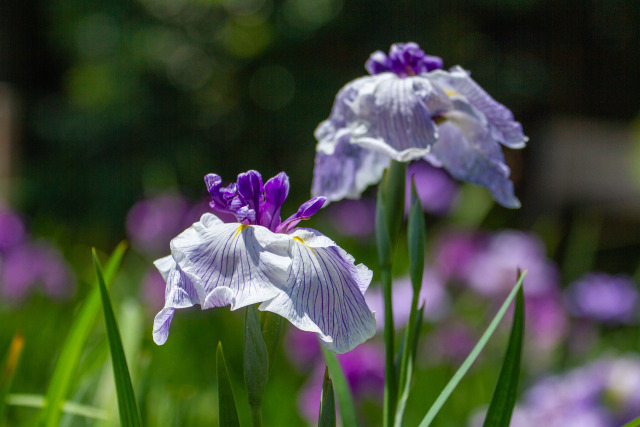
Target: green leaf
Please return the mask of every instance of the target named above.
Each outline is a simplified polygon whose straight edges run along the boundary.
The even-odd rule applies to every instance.
[[[329,369],[326,367],[324,376],[318,422],[318,427],[336,427],[336,420],[335,401],[332,381],[329,375]]]
[[[13,381],[22,353],[24,346],[24,336],[19,332],[14,335],[4,362],[4,370],[0,379],[0,425],[4,425],[4,412],[6,405],[6,398],[11,388]]]
[[[335,388],[335,392],[337,399],[343,426],[357,426],[358,424],[354,403],[350,388],[342,370],[341,366],[335,354],[321,345],[323,355]]]
[[[261,330],[259,317],[256,304],[246,307],[245,319],[244,360],[244,377],[248,395],[249,404],[251,408],[255,427],[261,425],[261,406],[264,392],[267,383],[269,367],[268,355],[266,345]]]
[[[100,291],[97,283],[82,306],[68,334],[55,367],[54,372],[46,396],[47,405],[43,409],[40,420],[48,427],[58,427],[62,411],[62,406],[67,397],[75,373],[86,342],[96,320],[100,307]],[[126,242],[121,242],[116,248],[107,263],[104,272],[105,283],[109,285],[118,269],[127,247]]]
[[[216,367],[218,386],[219,427],[239,427],[239,422],[236,404],[232,389],[224,356],[221,341],[218,344],[216,355]]]
[[[522,288],[520,288],[517,294],[514,315],[510,337],[504,360],[496,387],[493,394],[483,426],[492,427],[509,426],[512,414],[516,401],[517,391],[520,373],[521,352],[522,348],[524,329],[524,298]]]
[[[390,269],[392,260],[392,245],[389,230],[389,226],[385,209],[383,194],[382,190],[379,187],[376,199],[376,220],[375,224],[376,230],[376,240],[379,263],[381,269]]]
[[[494,332],[520,288],[527,273],[526,269],[521,275],[518,281],[492,321],[476,345],[449,382],[442,391],[423,419],[419,425],[421,427],[425,427],[429,426],[450,395],[467,372],[482,350]]]
[[[637,418],[627,423],[623,426],[621,427],[639,427],[640,425],[640,417]]]
[[[110,349],[117,395],[120,420],[122,426],[141,426],[140,416],[137,403],[133,389],[118,327],[112,307],[108,291],[105,283],[100,264],[96,254],[95,249],[93,249],[93,260],[96,271],[102,302],[105,319],[107,335]]]
[[[407,234],[410,266],[409,265],[411,281],[413,286],[414,293],[419,294],[422,283],[424,268],[426,237],[426,231],[424,213],[412,177],[411,202],[408,218]]]
[[[274,313],[268,312],[264,312],[264,317],[262,323],[262,334],[267,350],[269,365],[268,373],[270,373],[273,367],[284,329],[283,327],[284,319],[280,316]]]
[[[80,404],[70,401],[64,401],[62,407],[62,412],[67,414],[81,416],[97,420],[109,420],[109,417],[107,413],[104,409]],[[7,405],[35,408],[41,408],[45,407],[45,397],[41,395],[25,394],[8,394],[6,401]]]
[[[417,312],[414,308],[414,303],[412,300],[412,305],[410,317],[410,322],[405,332],[405,336],[401,356],[401,362],[399,382],[399,392],[394,425],[398,427],[402,426],[406,405],[411,387],[411,382],[418,341],[424,312],[424,304]],[[417,297],[413,299],[417,302]]]

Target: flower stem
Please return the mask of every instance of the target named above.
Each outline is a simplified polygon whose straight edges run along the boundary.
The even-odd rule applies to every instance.
[[[395,358],[394,329],[392,305],[392,277],[390,268],[381,268],[381,278],[384,306],[384,330],[385,352],[385,373],[383,426],[388,427],[392,426],[394,422],[397,397],[397,382],[395,368]]]
[[[252,405],[250,406],[252,417],[253,427],[262,427],[262,418],[261,405]]]

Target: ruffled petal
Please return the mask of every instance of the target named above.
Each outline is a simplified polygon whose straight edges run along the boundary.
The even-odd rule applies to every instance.
[[[425,159],[433,164],[432,159],[433,157],[453,176],[457,179],[484,186],[490,190],[495,200],[502,205],[508,208],[520,208],[520,203],[514,194],[513,183],[509,180],[510,170],[506,164],[500,145],[492,138],[487,129],[471,116],[460,113],[451,113],[447,115],[447,120],[440,125],[440,138],[433,148],[432,152]]]
[[[297,229],[289,236],[294,240],[291,249],[292,264],[289,277],[282,287],[281,293],[274,298],[261,304],[259,309],[273,312],[284,317],[299,329],[317,333],[326,348],[337,353],[343,353],[349,351],[374,335],[376,329],[374,313],[367,307],[363,294],[372,279],[372,272],[362,264],[355,266],[353,258],[329,239],[315,230],[305,229]]]
[[[437,129],[431,115],[446,108],[450,103],[445,93],[426,78],[419,76],[400,78],[391,72],[363,77],[350,82],[338,93],[329,119],[319,125],[315,134],[319,142],[318,151],[330,155],[344,137],[350,142],[379,152],[399,161],[408,161],[424,156],[437,138]]]
[[[230,305],[232,310],[273,298],[280,292],[276,284],[286,283],[291,264],[290,253],[291,240],[289,236],[276,234],[261,226],[251,226],[235,223],[225,224],[212,214],[206,213],[200,220],[171,241],[172,256],[159,259],[156,263],[167,283],[165,308],[156,316],[154,324],[154,340],[160,344],[166,340],[170,323],[175,309],[188,307],[198,304],[204,309]]]
[[[352,199],[358,199],[367,187],[379,182],[382,177],[385,168],[389,166],[390,158],[383,154],[349,143],[348,136],[339,141],[337,145],[329,154],[319,150],[316,154],[313,183],[312,184],[312,196],[324,196],[330,201],[337,201],[345,198]]]
[[[485,116],[486,116],[493,139],[511,148],[523,148],[529,139],[523,134],[521,123],[515,121],[512,112],[502,104],[495,100],[470,77],[468,72],[459,66],[455,66],[448,71],[435,70],[427,76],[437,85],[441,85],[449,94],[452,99],[462,96]]]

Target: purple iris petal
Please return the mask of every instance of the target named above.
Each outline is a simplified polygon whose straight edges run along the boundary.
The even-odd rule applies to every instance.
[[[389,55],[379,51],[373,53],[365,65],[371,75],[353,80],[338,92],[330,116],[317,127],[315,135],[318,140],[312,194],[325,196],[334,201],[343,198],[358,198],[369,185],[378,182],[390,159],[405,162],[423,158],[436,167],[443,167],[455,178],[487,187],[497,202],[508,208],[516,208],[520,206],[509,177],[511,173],[504,159],[501,144],[510,148],[521,148],[525,146],[527,138],[509,110],[490,96],[461,67],[454,67],[449,71],[442,70],[442,59],[424,54],[416,43],[392,45]],[[368,172],[372,162],[376,166]]]
[[[232,186],[222,189],[219,177],[210,173],[205,180],[213,200],[211,207],[235,214],[237,223],[224,223],[214,215],[206,213],[194,224],[171,241],[171,256],[157,260],[156,264],[167,284],[165,292],[165,307],[155,316],[153,336],[156,343],[162,344],[166,341],[175,310],[198,304],[204,309],[229,305],[232,310],[256,303],[262,303],[259,308],[279,314],[302,330],[315,332],[327,348],[336,352],[346,352],[368,339],[375,333],[375,318],[365,302],[363,295],[371,280],[372,272],[362,264],[355,265],[352,257],[324,235],[309,229],[293,229],[299,222],[315,214],[326,202],[325,197],[316,197],[301,205],[297,212],[280,224],[280,209],[287,196],[289,187],[288,177],[283,172],[263,185],[260,175],[254,171],[238,175],[237,194]]]
[[[289,189],[289,178],[283,171],[274,177],[268,180],[264,187],[264,195],[265,201],[260,209],[261,217],[261,224],[271,230],[275,230],[280,224],[280,213],[281,207],[288,195]]]
[[[423,210],[438,215],[443,215],[449,212],[457,194],[458,186],[448,173],[439,168],[433,166],[425,161],[413,162],[407,167],[405,201],[405,212],[408,212],[410,204],[412,179],[415,181],[416,188]]]
[[[251,220],[260,223],[260,207],[263,201],[263,195],[264,189],[261,175],[257,171],[251,170],[247,172],[239,174],[237,180],[237,188],[238,192],[247,203],[248,207],[245,211],[253,210],[255,218]]]
[[[276,233],[286,233],[297,225],[301,221],[309,218],[320,210],[327,200],[325,197],[316,197],[309,200],[301,205],[296,213],[291,216],[281,223],[276,229]]]
[[[426,55],[422,49],[415,42],[397,43],[392,45],[388,56],[380,51],[374,52],[364,66],[370,74],[373,75],[385,72],[392,72],[401,77],[417,75],[429,72],[443,67],[443,62],[441,58],[433,56]]]

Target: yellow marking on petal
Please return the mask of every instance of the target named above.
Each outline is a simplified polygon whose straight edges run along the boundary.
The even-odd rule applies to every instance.
[[[296,236],[294,236],[293,239],[304,246],[310,250],[311,250],[311,252],[315,254],[315,251],[304,242],[300,237]]]
[[[248,224],[241,224],[238,228],[233,238],[235,239],[238,235],[241,232],[245,229],[251,226]]]
[[[461,96],[459,93],[453,90],[449,89],[445,89],[445,92],[448,97]]]

